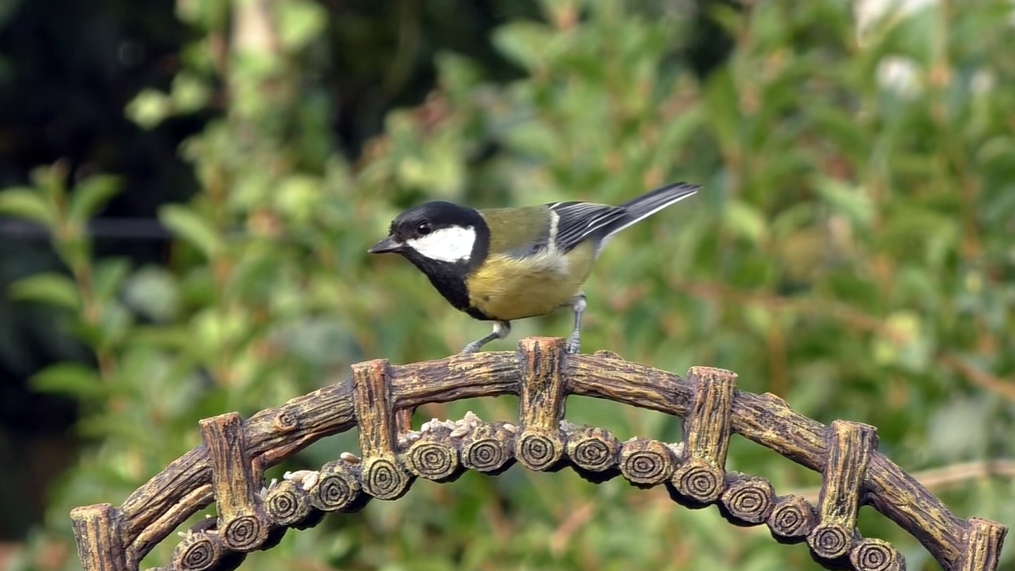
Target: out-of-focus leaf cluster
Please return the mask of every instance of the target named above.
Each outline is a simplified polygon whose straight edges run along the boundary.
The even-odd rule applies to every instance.
[[[67,329],[93,350],[98,367],[61,363],[37,375],[37,388],[71,394],[86,406],[81,428],[93,442],[53,499],[52,533],[66,533],[66,509],[75,505],[118,500],[198,442],[197,419],[236,409],[245,415],[344,377],[349,363],[381,356],[397,363],[445,356],[488,328],[452,310],[404,260],[364,253],[400,209],[426,198],[446,198],[482,207],[581,199],[615,203],[667,181],[689,180],[706,186],[699,195],[624,232],[605,249],[586,288],[590,306],[582,345],[679,373],[696,364],[738,371],[742,390],[779,393],[797,410],[824,423],[840,417],[877,425],[883,450],[908,471],[1013,456],[1015,253],[1015,91],[1015,38],[1009,2],[937,3],[873,14],[834,0],[794,3],[762,2],[713,12],[735,42],[730,60],[703,80],[690,73],[685,42],[692,16],[690,5],[546,0],[543,21],[513,20],[496,30],[494,46],[527,74],[507,86],[489,81],[489,70],[462,55],[440,55],[437,87],[422,106],[392,112],[355,164],[342,158],[330,129],[334,104],[320,80],[332,48],[322,43],[326,14],[315,1],[285,2],[179,2],[178,14],[200,36],[181,53],[183,67],[167,92],[141,92],[126,111],[144,127],[215,104],[226,111],[181,148],[203,189],[190,203],[163,206],[159,220],[177,236],[170,265],[135,267],[120,259],[93,259],[84,230],[89,215],[115,192],[115,179],[94,176],[67,190],[59,166],[38,171],[34,186],[0,192],[0,212],[45,224],[69,273],[33,275],[13,285],[10,295],[65,308]],[[784,569],[813,567],[803,547],[779,547],[764,531],[733,528],[712,511],[677,508],[659,491],[639,491],[617,481],[594,487],[569,473],[531,475],[515,469],[495,479],[472,474],[447,487],[421,482],[400,502],[371,504],[362,514],[332,517],[314,531],[292,533],[273,551],[249,557],[246,569],[310,566],[395,569],[634,568]],[[567,416],[629,435],[679,440],[676,420],[608,404],[572,398]],[[956,482],[937,489],[960,516],[977,515],[1015,524],[1008,506],[1015,498],[1010,477]],[[781,493],[817,484],[820,478],[769,452],[735,438],[728,468],[770,478]],[[914,540],[865,507],[860,530],[900,545],[914,570],[936,568]],[[514,416],[512,398],[425,407],[418,416],[460,416],[468,407],[492,419]],[[488,348],[509,350],[523,334],[566,334],[569,317],[561,315],[516,323],[514,337]],[[351,434],[311,447],[283,468],[314,468],[356,442]],[[167,543],[152,556],[164,563],[172,546]]]

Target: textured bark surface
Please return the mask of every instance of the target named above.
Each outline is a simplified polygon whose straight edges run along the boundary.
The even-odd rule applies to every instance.
[[[256,492],[262,487],[260,474],[255,475],[252,467],[253,459],[246,453],[246,442],[241,418],[235,412],[200,421],[204,444],[209,453],[209,459],[212,469],[212,486],[215,497],[218,518],[217,529],[225,548],[240,552],[248,552],[262,546],[269,537],[270,524],[262,511],[260,498]]]
[[[360,449],[363,455],[360,477],[363,491],[376,498],[388,500],[396,499],[408,491],[413,479],[399,457],[396,445],[399,419],[405,419],[404,415],[398,415],[392,405],[390,391],[391,387],[389,366],[385,360],[375,360],[370,362],[355,364],[352,368],[352,382],[355,396],[354,407],[358,419]]]
[[[947,571],[994,571],[1007,527],[979,518],[962,519],[877,450],[874,427],[839,420],[826,427],[795,412],[779,397],[736,391],[734,372],[694,366],[686,378],[625,360],[605,351],[590,355],[567,355],[560,339],[530,338],[521,341],[519,352],[488,352],[398,366],[379,360],[353,365],[351,380],[326,387],[253,415],[244,422],[233,413],[201,421],[204,443],[179,458],[128,497],[118,509],[107,504],[77,508],[71,514],[83,568],[87,571],[137,569],[141,558],[198,510],[216,501],[219,515],[207,528],[188,532],[174,553],[170,568],[191,571],[232,568],[242,563],[245,551],[270,548],[286,529],[312,527],[327,512],[360,510],[371,498],[396,499],[419,477],[447,483],[467,469],[496,474],[518,462],[533,470],[557,469],[567,464],[592,482],[620,476],[640,486],[666,485],[676,501],[695,508],[716,504],[725,518],[737,525],[767,525],[778,542],[807,542],[818,561],[828,567],[878,571],[905,569],[905,561],[896,549],[882,540],[862,537],[855,527],[858,507],[867,503],[916,537]],[[605,428],[572,426],[564,420],[564,401],[568,394],[596,397],[679,416],[685,425],[683,442],[667,443],[641,437],[621,443]],[[724,472],[730,435],[738,434],[823,475],[822,494],[816,507],[798,496],[780,496],[760,477]],[[519,395],[519,421],[482,422],[474,418],[411,432],[411,410],[423,404],[505,394]],[[315,441],[358,426],[363,459],[344,457],[263,491],[263,471]]]
[[[867,425],[837,420],[827,428],[827,457],[824,469],[818,509],[820,524],[809,534],[807,541],[810,548],[820,558],[830,560],[846,558],[858,537],[855,528],[860,503],[862,483],[868,469],[871,456],[877,445],[876,429]]]

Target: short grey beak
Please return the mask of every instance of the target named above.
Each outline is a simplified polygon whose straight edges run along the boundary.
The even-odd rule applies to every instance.
[[[376,254],[394,252],[400,251],[402,249],[403,245],[390,236],[389,236],[379,241],[366,251],[369,253]]]

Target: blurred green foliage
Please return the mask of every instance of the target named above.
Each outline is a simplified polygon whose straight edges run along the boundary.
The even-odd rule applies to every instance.
[[[426,198],[446,198],[482,207],[576,199],[617,202],[661,183],[684,179],[706,185],[698,197],[655,216],[611,241],[586,287],[590,308],[583,337],[585,351],[606,348],[639,362],[680,373],[696,363],[733,369],[743,390],[776,392],[800,412],[825,423],[839,417],[877,425],[883,451],[907,471],[1013,457],[1015,209],[1015,45],[1009,2],[927,3],[870,17],[838,0],[754,3],[743,9],[709,3],[711,17],[734,39],[730,58],[704,79],[694,75],[685,44],[696,17],[689,4],[544,0],[541,19],[513,19],[496,29],[492,43],[524,76],[504,85],[509,72],[445,51],[437,57],[437,86],[420,106],[392,112],[355,162],[345,158],[331,129],[336,107],[322,79],[344,52],[326,41],[327,26],[344,26],[313,0],[177,2],[177,15],[194,32],[171,87],[139,92],[126,113],[144,128],[214,107],[223,110],[180,148],[202,189],[189,203],[162,206],[158,217],[176,236],[168,266],[93,257],[85,221],[118,190],[115,178],[94,175],[67,189],[62,164],[37,170],[32,185],[0,192],[0,213],[43,223],[67,272],[30,275],[9,288],[12,298],[62,307],[65,329],[92,350],[96,367],[62,362],[36,375],[35,388],[74,396],[85,410],[78,428],[90,444],[52,497],[49,527],[36,533],[15,569],[77,568],[73,556],[57,564],[36,555],[53,542],[71,542],[66,512],[75,505],[118,501],[200,440],[196,420],[235,409],[245,415],[344,377],[349,363],[381,356],[400,363],[445,356],[488,328],[449,308],[410,265],[394,257],[368,258],[365,250],[402,208]],[[466,569],[816,569],[803,547],[780,547],[762,530],[728,526],[714,509],[693,512],[673,505],[660,490],[640,491],[617,481],[594,487],[570,473],[532,474],[516,469],[496,478],[471,474],[445,487],[421,481],[397,503],[374,502],[362,514],[333,516],[315,530],[289,533],[278,548],[249,557],[243,568]],[[976,515],[1015,525],[1011,474],[947,481],[934,488],[961,517]],[[679,423],[663,416],[573,397],[568,419],[609,427],[621,435],[679,440]],[[743,440],[734,440],[728,468],[770,478],[781,493],[818,484],[819,477]],[[917,542],[865,507],[860,531],[891,541],[905,551],[910,569],[937,569]],[[416,416],[513,418],[515,400],[503,398],[425,407]],[[317,466],[356,444],[353,434],[312,446],[270,473]],[[516,323],[514,336],[489,348],[508,349],[524,334],[564,335],[570,318],[564,314]],[[151,566],[167,562],[172,540],[146,560]],[[1009,547],[1001,568],[1015,569]]]

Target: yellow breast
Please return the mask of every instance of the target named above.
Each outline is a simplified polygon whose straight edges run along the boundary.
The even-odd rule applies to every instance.
[[[491,255],[482,266],[467,278],[470,304],[492,318],[507,321],[546,314],[558,307],[569,304],[574,296],[579,292],[591,269],[593,252],[591,244],[585,242],[564,255],[548,252],[522,259],[498,254]]]

